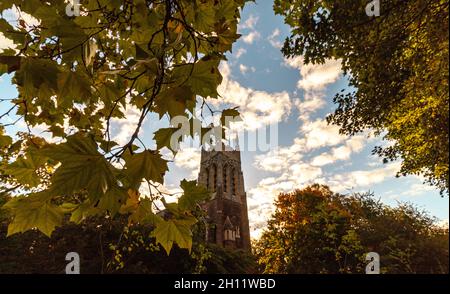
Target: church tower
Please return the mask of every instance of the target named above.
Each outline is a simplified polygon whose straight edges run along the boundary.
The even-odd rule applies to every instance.
[[[227,248],[240,249],[251,251],[251,246],[246,193],[244,186],[244,180],[241,165],[240,151],[225,147],[220,151],[202,149],[200,170],[199,174],[198,183],[206,187],[213,195],[211,200],[204,204],[208,217],[208,221],[210,225],[206,235],[207,241]]]

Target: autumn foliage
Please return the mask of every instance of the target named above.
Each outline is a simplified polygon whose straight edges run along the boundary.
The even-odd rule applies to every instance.
[[[346,195],[334,193],[326,186],[314,185],[288,194],[280,194],[276,201],[276,209],[270,220],[267,228],[259,240],[255,242],[254,249],[261,271],[268,273],[365,273],[365,255],[369,252],[377,252],[381,257],[381,273],[448,273],[448,229],[436,225],[436,221],[410,204],[401,203],[395,208],[387,206],[376,200],[371,193]]]

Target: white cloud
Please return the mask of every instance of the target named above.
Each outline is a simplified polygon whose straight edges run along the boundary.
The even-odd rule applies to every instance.
[[[261,36],[259,32],[255,31],[251,31],[251,32],[242,37],[242,39],[245,43],[250,44],[254,43],[256,40],[260,39]]]
[[[265,154],[255,156],[255,167],[261,170],[273,172],[279,172],[287,169],[292,163],[299,162],[303,157],[302,151],[304,151],[304,140],[296,138],[291,146],[287,147],[280,147]]]
[[[1,52],[5,49],[12,48],[10,49],[15,49],[16,47],[16,46],[13,41],[5,37],[3,33],[0,32],[0,52]]]
[[[367,134],[363,135],[360,135],[351,137],[346,143],[346,147],[347,145],[352,151],[353,152],[359,152],[363,150],[365,144],[368,140],[372,140],[374,138],[368,136]]]
[[[245,48],[239,48],[234,55],[235,58],[238,59],[243,55],[248,52],[247,51]]]
[[[306,183],[311,183],[315,181],[318,177],[322,175],[322,170],[320,167],[316,167],[306,163],[296,163],[298,164],[293,164],[289,169],[290,179],[294,181],[299,186],[300,186]]]
[[[351,153],[346,146],[342,146],[343,150],[339,153],[335,152],[332,152],[332,154],[328,153],[323,153],[320,155],[314,158],[312,162],[312,165],[317,166],[324,166],[332,163],[338,160],[344,160],[349,159]],[[338,154],[342,156],[339,158],[337,157]]]
[[[345,160],[349,160],[353,152],[359,152],[363,149],[364,145],[364,141],[367,140],[364,136],[354,136],[347,140],[344,145],[338,147],[332,148],[329,152],[325,152],[313,158],[312,163],[313,166],[322,166],[327,165],[333,163],[337,161]]]
[[[285,64],[290,67],[298,69],[300,71],[301,79],[297,82],[297,87],[306,91],[311,90],[323,90],[327,84],[333,83],[337,81],[341,74],[341,62],[338,60],[328,60],[321,64],[304,64],[304,59],[300,56],[301,57],[290,58],[285,60]]]
[[[295,103],[300,113],[299,118],[305,122],[310,120],[310,115],[321,108],[326,105],[324,91],[326,86],[337,81],[341,75],[341,68],[340,61],[336,60],[328,60],[323,64],[311,64],[305,65],[303,57],[299,57],[284,59],[284,65],[293,68],[298,69],[300,74],[300,78],[296,86],[304,91],[303,99],[298,99]]]
[[[112,139],[119,144],[122,145],[126,144],[131,138],[136,129],[141,114],[140,110],[135,107],[130,105],[124,114],[126,118],[120,119],[115,118],[111,120]],[[140,134],[141,136],[143,132],[143,130],[141,127]]]
[[[249,18],[239,24],[238,28],[238,32],[242,34],[243,35],[242,39],[245,43],[250,44],[254,43],[257,40],[261,38],[261,37],[260,33],[256,30],[256,26],[259,20],[259,17],[254,15],[250,15]],[[242,33],[242,30],[249,31],[246,33]]]
[[[40,24],[40,21],[29,14],[19,10],[15,5],[13,8],[3,11],[3,15],[12,16],[4,18],[12,25],[18,27],[22,23],[24,24],[26,29],[30,29],[32,26],[36,26]],[[0,53],[5,49],[11,48],[12,49],[16,49],[16,46],[13,41],[5,37],[3,33],[0,33]]]
[[[37,19],[31,15],[22,11],[19,9],[14,5],[11,11],[14,16],[15,19],[18,20],[22,20],[24,21],[27,28],[29,28],[33,26],[37,26],[40,24],[40,20]]]
[[[318,119],[312,122],[308,122],[304,123],[301,127],[301,131],[304,135],[306,142],[306,147],[309,149],[315,149],[321,147],[330,146],[334,146],[343,142],[347,138],[339,133],[339,127],[334,125],[329,125],[324,119]]]
[[[201,156],[201,153],[199,148],[181,148],[181,149],[176,155],[174,159],[174,161],[175,165],[181,168],[188,170],[190,173],[190,178],[193,179],[197,179],[197,177],[199,172]]]
[[[358,188],[366,188],[378,183],[380,183],[388,179],[394,179],[400,167],[399,161],[394,163],[387,164],[380,168],[369,170],[358,170],[345,173],[332,175],[327,181],[327,182],[331,189],[338,192],[342,192]]]
[[[371,184],[380,182],[396,173],[398,166],[392,166],[370,171],[357,171],[337,176],[329,175],[323,171],[322,166],[338,161],[348,161],[353,153],[362,151],[367,140],[364,135],[350,137],[340,134],[338,126],[330,125],[323,119],[310,120],[310,115],[325,105],[323,88],[334,79],[327,78],[324,82],[318,83],[313,87],[305,87],[305,98],[302,102],[299,98],[293,102],[299,108],[301,124],[299,132],[300,136],[296,138],[291,146],[280,147],[267,153],[255,156],[255,167],[266,172],[271,172],[277,174],[260,181],[256,187],[249,190],[249,215],[251,219],[252,237],[258,237],[266,226],[267,220],[273,212],[275,199],[280,193],[302,188],[309,184],[316,183],[329,185],[337,191],[342,191],[351,187],[366,187]],[[326,147],[332,147],[327,152],[323,152],[318,156],[308,159],[308,154]],[[304,77],[308,78],[308,74],[315,71],[307,70]]]
[[[242,74],[246,74],[248,72],[254,72],[252,73],[256,72],[256,68],[254,67],[249,67],[243,64],[240,64],[239,67],[239,69]]]
[[[246,19],[243,23],[239,24],[239,29],[251,29],[251,30],[255,29],[255,27],[259,20],[259,16],[251,15],[250,15],[248,19]]]
[[[422,195],[427,192],[435,192],[438,190],[434,187],[423,183],[423,180],[416,176],[417,180],[421,182],[412,184],[409,188],[408,190],[404,191],[398,195],[394,195],[393,199],[394,198],[405,197],[413,197],[417,196]]]
[[[267,39],[272,46],[278,49],[280,49],[283,47],[283,43],[279,40],[279,35],[280,37],[281,32],[277,27]]]
[[[248,191],[248,200],[247,198],[248,205],[250,224],[250,229],[252,238],[258,238],[266,226],[268,218],[272,215],[274,208],[273,204],[277,195],[281,192],[289,191],[293,188],[293,184],[288,181],[280,181],[275,178],[266,178],[259,183],[258,186]]]
[[[244,74],[248,71],[248,67],[242,64],[240,64],[239,67],[240,72],[243,74]]]
[[[287,118],[290,112],[292,106],[289,94],[285,91],[281,92],[270,93],[265,91],[258,91],[250,88],[244,87],[236,81],[232,80],[231,74],[231,70],[228,63],[221,63],[221,72],[224,80],[217,90],[223,99],[217,100],[211,100],[210,103],[217,106],[226,104],[234,107],[238,107],[244,122],[239,126],[248,130],[254,130],[273,123],[277,123]]]
[[[294,100],[294,104],[297,108],[300,114],[299,115],[299,119],[303,121],[309,121],[310,119],[310,115],[325,106],[326,104],[323,93],[304,93],[304,99],[298,99],[298,98]]]

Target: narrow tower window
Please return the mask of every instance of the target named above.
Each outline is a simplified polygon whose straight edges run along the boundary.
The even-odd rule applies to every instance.
[[[232,195],[236,195],[236,172],[234,168],[231,173],[231,193]]]
[[[217,167],[215,164],[213,167],[213,190],[216,191],[217,183]]]
[[[224,166],[223,169],[223,186],[224,192],[227,192],[228,188],[227,177],[227,166]]]

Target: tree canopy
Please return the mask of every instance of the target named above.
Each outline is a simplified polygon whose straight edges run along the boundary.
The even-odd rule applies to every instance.
[[[370,128],[392,143],[388,145],[377,147],[373,152],[383,157],[385,161],[401,159],[402,163],[400,175],[416,174],[424,176],[428,182],[448,194],[449,182],[449,90],[448,82],[449,62],[448,48],[449,44],[449,2],[444,0],[394,0],[380,1],[380,16],[369,16],[365,13],[369,0],[295,0],[291,1],[275,0],[274,9],[276,13],[282,15],[288,25],[292,28],[291,35],[286,41],[282,50],[285,56],[303,56],[306,63],[320,63],[331,58],[341,60],[343,69],[349,80],[349,84],[353,90],[337,93],[334,100],[338,107],[328,118],[329,122],[340,126],[342,133],[352,135]]]
[[[62,226],[56,228],[49,238],[35,230],[31,230],[24,233],[6,237],[8,222],[7,211],[0,211],[0,260],[0,274],[26,274],[30,273],[51,274],[63,273],[68,262],[65,257],[68,252],[77,252],[80,257],[80,273],[85,274],[113,273],[118,274],[174,274],[178,273],[191,274],[207,273],[218,274],[237,274],[254,273],[256,269],[256,263],[252,255],[248,251],[226,249],[215,245],[205,243],[205,225],[200,221],[192,227],[193,243],[191,253],[175,244],[168,257],[152,235],[153,226],[147,224],[128,226],[128,221],[126,215],[121,215],[114,218],[107,218],[100,216],[89,217],[79,224],[64,221]],[[192,212],[197,218],[201,218],[204,213],[201,209],[197,209]],[[9,198],[0,194],[0,206]]]
[[[71,222],[79,223],[90,216],[107,214],[113,218],[117,213],[129,216],[129,223],[151,224],[155,226],[153,233],[157,242],[170,252],[174,241],[179,247],[190,249],[192,245],[191,226],[197,221],[191,212],[195,204],[208,198],[207,190],[193,182],[182,181],[181,186],[184,192],[178,203],[167,203],[165,194],[160,189],[169,167],[160,150],[169,146],[166,135],[175,132],[177,126],[157,130],[154,134],[157,147],[150,149],[141,142],[140,131],[145,120],[152,113],[169,119],[181,115],[194,124],[201,124],[194,111],[197,99],[218,98],[217,88],[222,79],[218,66],[239,36],[236,32],[241,10],[248,0],[132,0],[85,0],[75,7],[63,0],[5,0],[0,2],[0,13],[12,8],[18,11],[18,19],[11,22],[0,16],[0,33],[14,43],[14,48],[4,50],[0,57],[0,75],[7,73],[13,74],[12,82],[18,88],[18,97],[9,101],[9,110],[0,116],[14,115],[25,124],[26,130],[10,136],[4,132],[12,124],[0,123],[1,183],[3,190],[21,195],[12,199],[4,206],[13,218],[8,229],[9,236],[35,227],[48,236],[61,224],[65,215],[69,215]],[[111,139],[111,120],[126,117],[126,110],[135,108],[140,116],[132,135],[124,145]],[[153,212],[156,200],[163,201],[162,209],[170,210],[170,217],[163,218]],[[41,125],[51,134],[52,140],[45,140],[42,135],[33,133],[32,128]],[[143,181],[149,185],[149,195],[140,195],[139,189]]]
[[[380,255],[381,273],[448,273],[448,243],[448,229],[437,225],[434,219],[410,204],[401,203],[395,208],[383,204],[375,199],[373,194],[368,193],[362,194],[345,195],[334,193],[326,186],[312,185],[301,190],[280,194],[276,201],[276,209],[261,237],[254,245],[254,251],[262,272],[267,273],[294,273],[298,274],[325,273],[355,273],[364,274],[367,263],[365,259],[367,253],[376,252]]]

